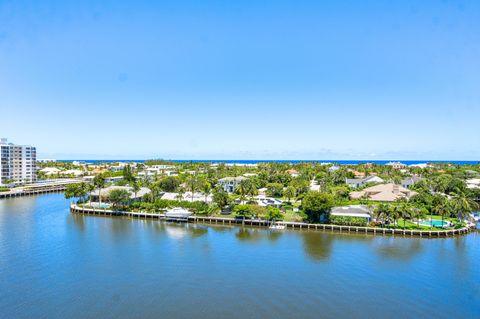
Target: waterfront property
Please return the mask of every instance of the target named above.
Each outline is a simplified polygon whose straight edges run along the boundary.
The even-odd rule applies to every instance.
[[[28,145],[17,145],[12,143],[8,143],[6,138],[0,138],[0,186],[3,185],[31,183],[36,180],[36,148]]]
[[[77,169],[85,172],[84,180],[97,188],[93,195],[95,201],[99,186],[103,189],[113,186],[122,188],[129,193],[130,201],[124,196],[113,196],[111,202],[118,209],[147,210],[155,213],[169,207],[181,207],[192,210],[197,215],[221,216],[270,219],[297,222],[328,222],[359,226],[364,225],[393,228],[422,229],[431,228],[418,222],[431,216],[453,222],[448,228],[460,227],[471,220],[470,213],[477,210],[480,197],[478,189],[472,188],[471,171],[478,171],[478,165],[470,164],[464,166],[445,163],[432,164],[425,168],[409,167],[396,170],[382,164],[369,163],[340,165],[329,163],[261,163],[251,166],[214,164],[207,162],[174,162],[158,160],[152,160],[136,165],[109,163],[40,163],[39,167],[60,168],[63,173]],[[351,216],[328,216],[335,207],[347,207],[365,203],[374,212],[370,219]],[[84,200],[89,198],[92,185],[81,185],[68,193]],[[142,187],[153,190],[148,197],[141,194],[132,201],[133,188]],[[178,176],[168,175],[172,171],[178,172]],[[155,172],[149,176],[141,174],[144,172]],[[385,206],[378,207],[380,202],[389,203]],[[9,190],[3,187],[0,192]],[[364,178],[353,177],[368,176]]]
[[[433,232],[431,240],[399,234],[380,236],[351,231],[345,226],[336,230],[315,230],[295,225],[280,231],[248,225],[222,223],[221,219],[205,217],[193,223],[164,222],[156,218],[122,217],[107,218],[100,215],[69,213],[67,200],[60,194],[43,195],[0,200],[0,278],[9,278],[0,282],[0,317],[5,318],[140,318],[219,318],[312,319],[320,317],[331,318],[474,318],[478,317],[478,284],[480,280],[478,232],[438,239]]]
[[[156,212],[158,213],[146,212],[123,211],[108,209],[96,209],[91,207],[72,204],[70,208],[71,213],[78,214],[112,216],[165,220],[182,221],[196,223],[202,223],[228,225],[237,225],[237,224],[262,227],[268,227],[273,223],[269,220],[259,219],[247,219],[223,217],[199,216],[193,214],[189,211],[181,208],[174,208],[168,211],[171,218],[167,218],[166,213]],[[462,228],[445,230],[410,230],[390,228],[382,228],[348,225],[326,224],[315,224],[300,222],[294,222],[276,221],[275,224],[282,225],[286,228],[301,230],[334,231],[352,233],[360,233],[376,235],[395,235],[415,237],[424,237],[428,238],[437,237],[447,237],[467,234],[474,229],[475,225],[468,225]]]
[[[331,216],[349,217],[354,218],[358,218],[365,219],[367,224],[371,222],[373,213],[366,205],[348,205],[350,206],[333,207],[330,213]]]
[[[141,187],[136,193],[134,192],[132,187],[126,186],[110,186],[100,190],[98,189],[94,191],[91,192],[90,195],[92,201],[100,201],[100,199],[104,199],[103,200],[107,199],[110,193],[115,190],[122,190],[128,192],[129,194],[130,199],[134,201],[140,199],[147,194],[151,193],[150,189],[149,189],[145,187]]]

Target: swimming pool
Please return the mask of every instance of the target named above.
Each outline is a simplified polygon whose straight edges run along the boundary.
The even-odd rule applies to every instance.
[[[106,209],[110,208],[110,205],[106,203],[98,203],[94,202],[89,204],[86,206],[90,206],[95,208]]]
[[[419,223],[419,224],[423,226],[426,226],[431,227],[431,226],[439,228],[448,227],[450,224],[451,223],[447,221],[437,220],[432,220],[434,221],[429,220],[425,220]]]

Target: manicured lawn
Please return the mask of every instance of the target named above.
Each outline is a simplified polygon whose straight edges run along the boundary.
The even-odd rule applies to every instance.
[[[284,221],[295,222],[302,222],[303,220],[302,216],[301,216],[296,212],[288,208],[284,214]]]

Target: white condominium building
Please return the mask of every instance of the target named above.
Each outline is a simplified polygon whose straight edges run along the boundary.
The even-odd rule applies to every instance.
[[[16,145],[12,143],[7,143],[7,139],[1,137],[0,142],[0,185],[8,184],[13,182],[19,184],[32,182],[36,180],[36,148],[31,146],[21,145]]]

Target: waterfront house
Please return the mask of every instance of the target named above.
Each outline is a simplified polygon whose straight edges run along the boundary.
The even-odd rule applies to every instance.
[[[409,199],[417,194],[417,193],[401,186],[391,183],[387,184],[382,184],[369,187],[361,191],[350,192],[350,199],[360,199],[365,198],[373,201],[388,202],[393,202],[400,198],[404,198]]]
[[[234,192],[240,183],[242,181],[246,179],[247,178],[242,176],[238,176],[236,177],[227,177],[220,179],[219,178],[218,184],[225,192],[232,193]]]
[[[140,200],[143,196],[150,193],[150,189],[149,189],[145,187],[141,187],[139,191],[135,194],[133,191],[132,187],[126,186],[111,186],[101,189],[101,193],[98,188],[91,193],[91,198],[92,202],[98,202],[99,200],[99,196],[101,196],[102,200],[106,200],[108,197],[109,193],[113,190],[125,190],[129,192],[130,194],[130,199],[134,201]]]
[[[360,187],[369,183],[383,183],[384,181],[383,179],[377,176],[367,176],[369,177],[362,178],[350,179],[346,179],[346,184],[351,187],[356,188]]]
[[[350,206],[335,207],[331,209],[330,215],[335,216],[355,217],[360,218],[366,218],[368,223],[371,221],[372,217],[372,211],[365,205],[348,205]]]

